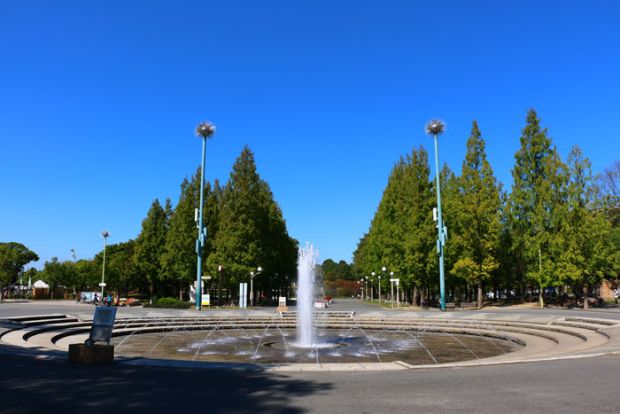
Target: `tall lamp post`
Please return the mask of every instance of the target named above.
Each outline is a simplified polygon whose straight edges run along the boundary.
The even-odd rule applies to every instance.
[[[263,268],[260,266],[257,267],[257,271],[255,274],[252,270],[250,273],[250,307],[253,307],[254,294],[253,285],[253,281],[255,277],[262,273]]]
[[[103,299],[104,289],[106,285],[105,282],[105,272],[106,256],[106,252],[107,238],[111,234],[106,230],[104,230],[101,234],[101,235],[104,239],[103,261],[102,272],[102,280],[100,284],[101,290],[101,296],[103,302]]]
[[[200,189],[200,196],[198,217],[194,217],[197,221],[198,235],[196,242],[197,264],[196,287],[196,310],[201,310],[202,294],[202,282],[201,278],[202,270],[202,260],[203,250],[206,239],[206,227],[203,231],[203,213],[204,191],[204,176],[206,153],[206,142],[215,132],[215,125],[209,122],[201,122],[196,128],[196,135],[202,138],[202,151],[201,166]]]
[[[444,250],[447,237],[447,229],[443,224],[441,205],[441,196],[440,179],[438,147],[438,136],[445,132],[445,123],[442,121],[437,119],[433,119],[426,124],[426,132],[434,137],[435,157],[436,179],[437,211],[436,217],[438,233],[437,246],[437,252],[439,255],[440,291],[440,309],[445,312],[445,291],[444,268]]]

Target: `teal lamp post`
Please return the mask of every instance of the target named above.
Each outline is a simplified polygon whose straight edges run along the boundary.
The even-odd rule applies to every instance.
[[[215,132],[215,125],[209,122],[201,122],[196,129],[196,135],[202,138],[201,178],[200,179],[200,200],[198,216],[194,218],[197,220],[198,236],[196,242],[197,264],[196,289],[196,310],[201,310],[202,294],[202,281],[201,277],[202,273],[202,256],[207,234],[206,233],[207,229],[203,227],[203,213],[204,191],[204,176],[206,153],[206,142]]]
[[[441,205],[441,198],[440,177],[438,147],[438,136],[445,132],[446,127],[444,122],[437,119],[433,119],[426,124],[426,132],[434,137],[435,157],[436,179],[437,209],[434,218],[437,222],[438,235],[437,244],[437,252],[439,256],[440,296],[440,309],[445,312],[445,290],[444,267],[444,249],[447,238],[447,229],[443,224]]]
[[[99,285],[101,288],[101,298],[103,304],[104,287],[105,288],[106,287],[105,278],[106,255],[107,238],[108,238],[110,234],[107,230],[104,230],[101,234],[101,235],[104,239],[103,261],[102,268],[102,280],[100,284]]]

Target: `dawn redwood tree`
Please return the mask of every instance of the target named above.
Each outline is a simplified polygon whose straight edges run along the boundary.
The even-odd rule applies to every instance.
[[[444,250],[444,265],[447,270],[445,280],[447,288],[452,290],[455,297],[459,296],[461,287],[465,284],[463,279],[454,275],[450,271],[459,257],[460,252],[459,245],[453,242],[453,236],[460,233],[461,224],[458,218],[462,207],[462,196],[460,186],[460,179],[445,163],[440,172],[443,224],[448,230],[448,241]],[[432,268],[431,275],[438,275],[439,271],[439,264],[437,258],[436,245],[433,257],[429,258]],[[435,181],[432,180],[433,193],[435,193]],[[433,206],[435,206],[435,200],[433,197]]]
[[[563,194],[566,179],[565,168],[545,129],[541,129],[539,118],[534,110],[530,109],[527,114],[526,123],[520,139],[521,146],[515,155],[515,165],[512,172],[513,182],[510,198],[510,221],[513,243],[513,253],[521,262],[517,268],[525,271],[527,277],[539,286],[539,306],[544,307],[543,293],[545,288],[558,282],[558,270],[557,265],[561,248],[561,243],[559,231],[565,194]]]
[[[432,186],[429,178],[430,170],[428,163],[428,155],[425,149],[420,147],[396,163],[391,172],[381,200],[372,221],[368,234],[361,239],[355,252],[353,267],[358,276],[367,276],[373,272],[380,272],[384,265],[397,276],[406,287],[413,288],[413,301],[417,296],[417,288],[421,286],[427,287],[432,282],[431,275],[435,258],[432,213],[433,199]],[[383,277],[382,282],[382,290],[386,293],[389,282]]]
[[[483,297],[482,283],[490,279],[493,272],[498,268],[497,249],[499,245],[500,231],[500,197],[498,184],[490,164],[487,159],[485,149],[485,144],[476,121],[474,120],[470,136],[467,141],[467,150],[460,178],[460,188],[461,202],[458,209],[454,212],[459,223],[458,230],[453,231],[452,244],[458,247],[459,255],[451,270],[452,273],[461,277],[477,287],[477,306],[481,309]]]
[[[162,272],[166,281],[177,288],[179,293],[179,298],[182,298],[184,288],[194,282],[196,271],[196,234],[195,209],[198,203],[199,188],[200,184],[199,171],[190,180],[184,179],[182,183],[179,199],[169,221],[169,226],[166,236],[165,247],[161,257]]]
[[[584,298],[584,309],[589,308],[587,299],[589,287],[600,282],[605,275],[613,273],[614,261],[618,252],[615,248],[611,236],[612,226],[604,211],[598,208],[595,202],[595,187],[593,187],[590,161],[584,157],[580,147],[573,147],[567,159],[569,176],[566,208],[564,212],[562,227],[562,247],[559,262],[560,274],[565,278],[565,282],[582,287]]]
[[[207,259],[208,269],[216,275],[218,266],[223,266],[225,278],[223,287],[234,287],[239,283],[248,281],[249,273],[259,266],[264,267],[263,275],[255,280],[255,288],[279,287],[296,276],[297,242],[288,235],[285,222],[280,209],[274,199],[268,184],[257,174],[254,154],[246,145],[233,166],[230,178],[222,192],[213,251]]]
[[[167,222],[166,212],[156,198],[142,223],[142,228],[136,242],[133,259],[137,270],[147,283],[150,295],[151,302],[154,294],[154,286],[155,282],[162,278],[161,258],[165,249]]]

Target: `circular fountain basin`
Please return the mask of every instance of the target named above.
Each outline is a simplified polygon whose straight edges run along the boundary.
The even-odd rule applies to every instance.
[[[413,365],[438,364],[480,359],[506,354],[520,348],[518,344],[505,340],[476,335],[410,330],[371,330],[358,328],[340,329],[322,328],[317,330],[317,340],[313,347],[296,347],[297,337],[294,329],[230,329],[199,331],[179,331],[138,334],[116,337],[113,341],[118,356],[123,356],[202,361],[271,363],[342,363],[389,362],[400,361]]]

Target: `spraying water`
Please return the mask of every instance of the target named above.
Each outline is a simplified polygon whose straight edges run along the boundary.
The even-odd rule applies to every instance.
[[[312,245],[308,244],[305,248],[300,249],[298,253],[298,276],[297,299],[297,337],[298,341],[296,345],[303,348],[310,348],[316,345],[316,341],[313,323],[314,291],[315,283],[315,268],[319,253]]]

